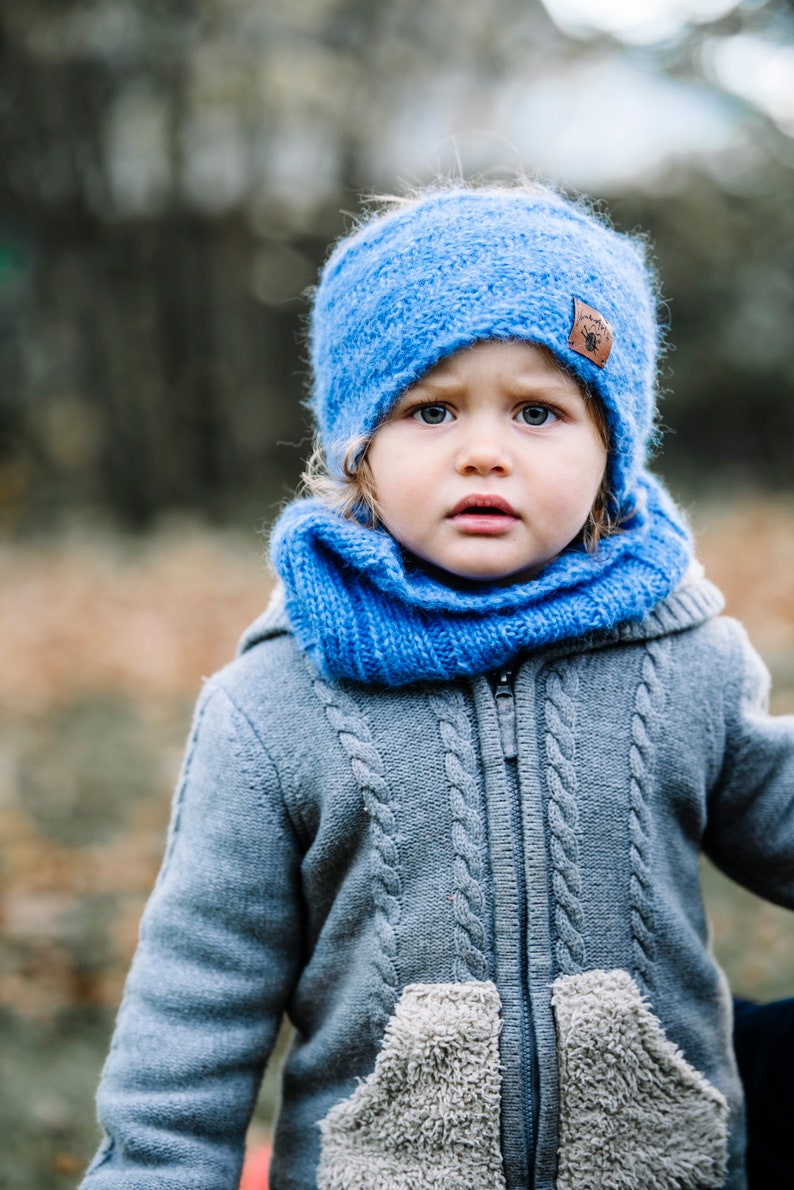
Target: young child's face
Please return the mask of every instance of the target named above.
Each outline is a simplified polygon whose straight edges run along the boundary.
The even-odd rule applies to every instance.
[[[367,453],[382,524],[411,554],[448,574],[472,580],[517,582],[531,579],[577,537],[588,518],[604,474],[608,452],[577,382],[560,369],[542,349],[524,342],[488,341],[460,350],[431,369],[404,393],[387,421],[378,428]]]

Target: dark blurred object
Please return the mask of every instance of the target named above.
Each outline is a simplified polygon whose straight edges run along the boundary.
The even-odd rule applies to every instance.
[[[747,1171],[750,1190],[770,1190],[794,1185],[794,1149],[791,1132],[794,1106],[794,998],[767,1004],[758,1004],[745,1000],[735,1000],[734,1043],[746,1098],[748,1129]]]
[[[580,63],[623,63],[705,92],[742,130],[742,152],[668,169],[606,194],[619,227],[649,227],[655,240],[677,348],[663,381],[674,390],[662,414],[672,428],[661,464],[669,473],[790,487],[794,356],[788,346],[794,318],[793,139],[762,107],[730,93],[710,65],[735,44],[786,46],[793,22],[790,8],[765,0],[683,10],[676,36],[655,46],[625,47],[607,33],[567,36],[539,0],[304,0],[290,6],[261,0],[136,0],[2,0],[0,27],[0,524],[12,531],[56,523],[65,511],[100,508],[127,525],[145,527],[163,510],[186,507],[223,518],[247,502],[264,514],[293,487],[309,446],[301,402],[306,376],[300,337],[304,290],[363,188],[395,186],[393,161],[421,128],[439,128],[439,156],[422,164],[422,181],[456,161],[440,152],[449,128],[491,127],[489,150],[467,156],[463,169],[509,172],[519,158],[499,134],[502,115],[563,64],[575,79]],[[596,142],[617,132],[594,122]],[[571,120],[582,117],[581,95],[573,97]],[[531,126],[524,164],[533,169]]]
[[[655,246],[664,297],[669,300],[669,341],[672,349],[662,363],[661,425],[673,431],[664,438],[660,469],[697,487],[718,484],[791,490],[794,485],[794,353],[791,348],[794,319],[794,172],[770,161],[746,193],[732,193],[704,175],[693,174],[679,179],[681,189],[664,198],[635,192],[614,199],[614,215],[621,226],[645,228]]]

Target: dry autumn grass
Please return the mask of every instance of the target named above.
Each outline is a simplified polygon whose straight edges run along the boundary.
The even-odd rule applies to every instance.
[[[72,1185],[95,1141],[92,1095],[146,895],[157,871],[169,801],[192,703],[203,678],[232,656],[239,633],[265,604],[269,585],[258,540],[190,525],[162,530],[147,539],[70,539],[48,544],[0,544],[0,873],[0,913],[6,942],[0,960],[0,1016],[7,1074],[0,1084],[0,1106],[10,1141],[0,1157],[0,1184],[11,1190],[51,1190]],[[775,710],[794,711],[794,502],[745,499],[732,505],[699,507],[692,513],[706,570],[726,594],[728,610],[743,620],[776,679]],[[706,876],[716,947],[737,991],[762,998],[794,993],[794,926],[784,911],[758,902],[709,869]]]

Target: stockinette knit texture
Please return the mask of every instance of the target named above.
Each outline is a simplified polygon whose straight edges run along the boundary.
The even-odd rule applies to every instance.
[[[611,432],[610,489],[621,512],[630,509],[652,431],[658,342],[655,286],[642,241],[616,232],[551,190],[539,186],[530,190],[497,188],[440,190],[371,220],[337,245],[321,272],[310,318],[310,344],[313,385],[310,403],[330,466],[338,468],[349,440],[371,434],[402,392],[429,368],[461,347],[486,339],[516,339],[543,344],[604,402]],[[612,325],[612,352],[603,368],[568,345],[574,314],[574,298],[591,306]]]
[[[293,633],[322,675],[396,687],[422,680],[444,680],[496,670],[524,650],[611,629],[627,620],[640,619],[681,581],[692,557],[688,531],[670,496],[649,474],[639,480],[637,512],[623,532],[601,542],[596,555],[577,547],[568,549],[531,581],[507,586],[468,584],[451,587],[411,564],[396,541],[383,530],[367,528],[338,516],[317,500],[296,501],[285,509],[271,538],[272,561],[284,584],[286,611]]]

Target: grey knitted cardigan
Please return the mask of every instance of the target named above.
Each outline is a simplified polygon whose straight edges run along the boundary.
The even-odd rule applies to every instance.
[[[739,625],[722,617],[719,593],[694,577],[643,619],[595,638],[529,653],[509,676],[389,689],[322,680],[295,643],[277,607],[252,627],[237,660],[208,682],[201,697],[177,795],[164,865],[146,914],[98,1101],[107,1138],[84,1181],[85,1190],[235,1190],[256,1089],[284,1010],[297,1031],[285,1069],[271,1190],[586,1190],[744,1187],[741,1095],[732,1053],[729,996],[710,951],[699,883],[699,852],[760,895],[794,906],[794,722],[765,715],[766,676]]]

